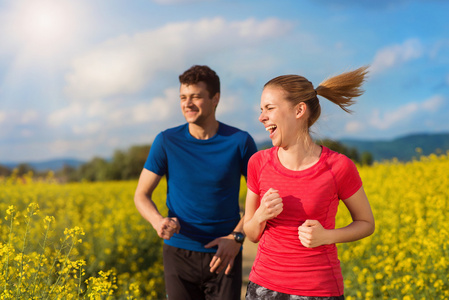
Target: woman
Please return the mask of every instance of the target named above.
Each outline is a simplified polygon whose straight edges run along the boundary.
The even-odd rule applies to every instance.
[[[371,235],[374,231],[374,218],[358,172],[354,163],[345,156],[313,142],[308,129],[316,122],[320,114],[320,104],[317,96],[323,96],[349,113],[348,107],[353,103],[353,98],[362,95],[361,86],[367,73],[367,66],[327,79],[316,88],[305,77],[294,75],[279,76],[266,83],[261,98],[261,114],[259,118],[269,133],[274,147],[258,152],[250,159],[248,167],[248,188],[244,224],[244,230],[250,241],[259,242],[257,255],[250,274],[246,299],[344,299],[343,280],[335,243],[351,242]],[[347,207],[352,217],[353,222],[343,228],[335,229],[335,219],[340,198]]]

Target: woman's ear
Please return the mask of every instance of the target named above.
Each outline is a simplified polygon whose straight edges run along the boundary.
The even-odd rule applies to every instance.
[[[295,108],[296,116],[296,118],[300,118],[306,113],[307,107],[307,106],[305,102],[301,102],[297,104]]]

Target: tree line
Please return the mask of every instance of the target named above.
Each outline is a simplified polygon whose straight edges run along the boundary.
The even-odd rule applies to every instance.
[[[56,174],[57,177],[69,182],[74,181],[99,181],[122,180],[129,180],[139,178],[150,149],[151,145],[141,145],[139,146],[131,146],[127,151],[116,150],[110,160],[98,157],[95,157],[86,163],[81,165],[77,169],[66,165]]]
[[[317,140],[317,144],[323,145],[332,150],[345,155],[356,163],[363,165],[372,165],[374,161],[372,153],[366,151],[359,153],[357,149],[352,147],[348,147],[341,143],[340,142],[328,139]]]
[[[77,167],[66,165],[59,170],[54,172],[54,177],[61,182],[97,181],[130,180],[138,178],[141,172],[148,155],[151,145],[139,145],[133,146],[124,151],[120,150],[116,150],[111,159],[107,159],[99,157],[95,157],[89,161]],[[327,139],[317,141],[317,143],[325,146],[335,151],[343,154],[347,156],[355,162],[362,165],[371,165],[373,162],[373,156],[368,151],[361,154],[354,148],[347,147],[339,142]],[[29,164],[24,163],[19,165],[13,170],[0,165],[0,176],[6,177],[10,176],[14,171],[17,176],[21,176],[31,173],[37,177],[46,177],[49,171],[38,172],[32,168]],[[261,148],[267,148],[267,146]]]
[[[54,178],[61,182],[95,181],[129,180],[138,178],[141,172],[149,152],[150,145],[140,145],[138,146],[133,146],[124,151],[120,150],[116,150],[111,158],[107,159],[99,157],[94,157],[89,161],[77,167],[68,165],[64,165],[60,170],[54,171]],[[22,163],[17,166],[14,171],[8,168],[0,165],[0,176],[7,177],[13,174],[20,177],[27,174],[32,173],[34,177],[46,177],[49,171],[38,172],[33,167],[26,163]]]

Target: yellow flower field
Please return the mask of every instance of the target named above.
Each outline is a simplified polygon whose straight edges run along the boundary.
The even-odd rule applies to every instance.
[[[157,236],[150,224],[145,221],[135,209],[133,197],[137,182],[76,183],[70,184],[60,184],[48,182],[34,182],[29,178],[19,179],[9,178],[0,184],[0,292],[0,299],[72,299],[82,297],[92,299],[105,299],[108,294],[120,299],[161,299],[165,296],[161,250],[162,242]],[[165,183],[162,179],[159,190],[154,195],[155,201],[163,203],[165,196]]]
[[[345,299],[449,299],[449,227],[447,223],[449,216],[449,155],[436,156],[432,155],[405,164],[395,161],[358,168],[376,220],[376,230],[373,235],[358,242],[338,245],[345,281]],[[342,226],[350,220],[349,214],[342,204],[340,209],[336,226]]]
[[[0,180],[0,299],[163,299],[165,295],[161,250],[162,242],[151,227],[139,214],[134,206],[133,196],[137,181],[115,182],[58,184],[50,177],[45,180],[33,181],[31,177],[19,178],[13,177]],[[376,218],[376,230],[373,236],[357,242],[338,245],[345,281],[345,299],[445,299],[449,298],[449,202],[449,155],[431,155],[409,163],[390,162],[378,163],[370,167],[360,167],[359,171]],[[162,180],[153,196],[163,214],[166,185]],[[345,226],[350,220],[350,215],[342,204],[337,217],[337,226]],[[244,188],[241,193],[242,207],[245,192]]]

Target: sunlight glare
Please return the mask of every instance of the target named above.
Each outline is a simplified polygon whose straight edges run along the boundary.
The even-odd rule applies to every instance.
[[[64,20],[61,13],[57,13],[54,11],[48,10],[44,10],[40,12],[36,11],[34,15],[31,16],[29,26],[30,31],[30,35],[36,39],[41,40],[48,40],[55,39],[59,37],[63,34],[64,28],[67,29],[68,25]]]
[[[37,1],[17,1],[11,11],[11,24],[10,28],[13,28],[16,43],[25,47],[29,52],[30,48],[36,54],[43,54],[50,55],[60,51],[68,49],[69,45],[73,43],[79,35],[81,28],[84,28],[85,23],[80,16],[81,7],[76,2],[61,0],[39,0]]]

